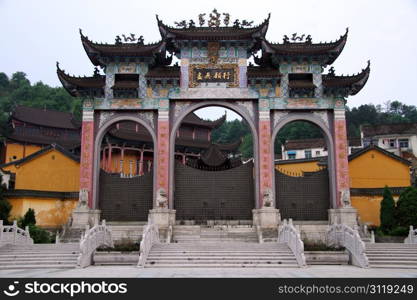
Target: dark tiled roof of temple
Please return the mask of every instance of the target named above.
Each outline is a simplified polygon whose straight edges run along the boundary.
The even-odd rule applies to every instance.
[[[85,77],[87,76],[81,77],[71,76],[67,74],[63,70],[59,68],[59,64],[57,62],[57,74],[60,81],[65,89],[73,96],[78,97],[81,90],[101,90],[104,94],[105,80],[105,75],[96,75],[89,77]]]
[[[354,95],[358,93],[362,89],[366,83],[369,77],[370,73],[370,61],[368,61],[367,67],[357,74],[353,75],[349,75],[345,76],[346,75],[338,76],[333,73],[325,74],[324,73],[322,77],[324,90],[325,93],[333,89],[346,89],[349,95]]]
[[[204,26],[202,27],[194,26],[186,28],[174,28],[164,24],[157,16],[159,30],[163,39],[169,38],[173,38],[177,40],[205,40],[209,41],[232,40],[251,40],[254,38],[264,38],[268,28],[270,15],[262,23],[256,26],[246,28],[239,26],[240,27],[234,26],[210,27]]]
[[[335,61],[342,51],[346,43],[348,32],[348,28],[345,34],[343,35],[337,40],[333,42],[323,43],[312,43],[311,41],[297,42],[291,42],[285,39],[283,43],[272,43],[265,40],[262,42],[262,46],[263,50],[267,52],[287,59],[305,57],[309,57],[313,58],[318,59],[325,65],[331,64]]]
[[[361,126],[361,130],[363,133],[364,137],[371,137],[385,135],[391,135],[408,134],[417,135],[417,123],[398,123],[396,124],[371,125],[363,125]]]
[[[88,39],[88,37],[83,35],[80,29],[80,34],[82,43],[85,50],[92,63],[97,66],[102,64],[99,57],[129,56],[127,57],[152,57],[163,49],[165,45],[164,41],[160,41],[155,43],[149,44],[145,44],[136,42],[128,43],[117,43],[111,44],[97,43],[92,41]]]
[[[73,114],[68,112],[64,112],[53,110],[36,108],[24,106],[17,106],[14,110],[11,117],[16,120],[30,124],[57,128],[78,130],[81,126],[80,122],[76,121]]]
[[[298,150],[307,149],[318,148],[322,148],[326,147],[326,143],[324,139],[322,138],[314,138],[312,139],[305,139],[291,140],[287,140],[284,145],[286,151],[287,150]],[[349,143],[349,146],[356,147],[360,147],[361,145],[361,139],[359,138],[350,138],[348,139]]]

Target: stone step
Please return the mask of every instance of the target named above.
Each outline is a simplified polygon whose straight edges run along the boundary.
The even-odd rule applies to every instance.
[[[413,260],[404,259],[392,260],[375,260],[373,259],[368,262],[373,265],[380,264],[388,264],[386,265],[395,264],[413,265],[417,267],[417,261]]]
[[[146,263],[145,268],[255,268],[253,267],[260,268],[298,268],[298,264],[294,263],[295,264],[266,264],[262,263],[256,264],[244,264],[240,263],[232,264],[223,263],[223,264],[219,263],[221,264],[147,264]]]
[[[373,261],[371,262],[384,261],[409,261],[412,263],[417,263],[417,258],[415,257],[390,257],[386,256],[382,257],[374,257],[368,256],[368,260]]]
[[[76,267],[76,264],[42,264],[41,266],[38,264],[30,264],[20,265],[12,264],[8,264],[6,265],[2,265],[1,264],[0,269],[4,270],[9,269],[40,269],[38,268],[47,269],[71,269]]]
[[[235,259],[237,260],[225,259],[220,260],[218,259],[211,260],[209,259],[184,259],[170,260],[166,259],[154,260],[150,259],[146,261],[146,265],[152,265],[161,264],[168,265],[172,264],[175,265],[198,264],[202,264],[213,265],[211,264],[219,265],[226,264],[230,265],[233,264],[256,265],[263,264],[267,265],[272,264],[276,265],[287,264],[297,264],[297,261],[294,259],[281,259],[267,260],[263,260]]]
[[[78,253],[74,253],[68,254],[65,253],[61,254],[37,254],[31,255],[23,254],[25,255],[17,254],[19,255],[13,254],[0,254],[0,260],[11,259],[19,259],[27,257],[34,258],[61,258],[74,257],[78,257]]]
[[[417,266],[406,264],[370,264],[370,268],[377,268],[394,269],[416,269],[417,267]]]
[[[16,265],[25,265],[30,264],[28,265],[33,265],[38,264],[36,265],[51,264],[74,264],[78,263],[76,258],[72,258],[70,259],[25,259],[10,261],[0,261],[0,269],[4,265],[10,264],[12,262]]]

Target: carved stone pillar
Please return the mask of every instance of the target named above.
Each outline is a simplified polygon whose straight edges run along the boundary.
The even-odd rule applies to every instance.
[[[86,190],[88,194],[88,207],[91,208],[93,207],[93,199],[92,195],[93,181],[93,167],[94,145],[94,112],[92,109],[84,107],[82,121],[81,153],[80,164],[80,190]]]
[[[334,111],[334,122],[335,164],[337,201],[336,202],[338,208],[350,206],[350,195],[348,161],[348,148],[346,127],[345,112],[344,108],[342,109]]]
[[[157,140],[158,146],[157,161],[158,165],[157,170],[157,181],[156,183],[157,191],[163,189],[166,194],[169,195],[169,111],[164,111],[160,110],[158,113],[158,121]]]
[[[154,202],[154,208],[149,213],[149,222],[158,225],[159,228],[165,228],[175,223],[175,210],[172,209],[172,199],[169,199],[169,125],[169,110],[158,110],[158,117],[157,142],[158,147],[156,161],[157,159],[156,189],[156,198]]]
[[[272,180],[273,162],[271,152],[271,127],[270,112],[269,108],[265,109],[264,105],[261,105],[259,115],[259,146],[258,144],[259,152],[259,166],[260,170],[259,187],[259,202],[253,212],[253,224],[263,228],[276,228],[280,222],[280,217],[279,210],[275,208],[275,201],[273,193],[273,184]],[[260,100],[261,103],[266,100]]]

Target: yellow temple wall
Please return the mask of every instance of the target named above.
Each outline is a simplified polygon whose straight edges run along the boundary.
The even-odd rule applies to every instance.
[[[71,192],[79,191],[79,163],[67,157],[60,152],[55,150],[42,154],[38,157],[20,165],[11,165],[3,168],[16,174],[16,178],[15,189],[39,190],[44,191]]]
[[[382,188],[386,185],[390,187],[405,187],[410,186],[410,171],[409,166],[395,159],[376,150],[369,150],[369,151],[357,157],[349,162],[350,184],[350,188]]]
[[[33,145],[25,145],[12,143],[8,143],[6,149],[5,159],[5,163],[7,163],[21,159],[30,155],[38,151],[42,148],[41,146]],[[16,157],[15,159],[12,157]]]
[[[15,190],[31,190],[42,191],[65,192],[78,192],[79,188],[79,163],[68,157],[56,150],[52,150],[19,165],[10,165],[3,168],[6,171],[10,171],[16,174],[15,185]],[[12,196],[8,200],[12,206],[11,219],[15,219],[22,216],[31,208],[35,210],[37,225],[44,227],[57,227],[67,222],[68,218],[75,207],[77,203],[78,199],[69,199],[64,200],[56,198],[40,197],[32,197],[28,196],[22,197],[16,197]]]
[[[318,171],[321,169],[317,161],[308,161],[310,162],[291,163],[280,165],[275,165],[276,170],[280,171],[284,173],[300,173],[304,171],[305,172],[313,172]]]
[[[12,206],[12,209],[10,215],[12,220],[20,217],[24,215],[28,210],[30,208],[34,209],[37,225],[43,227],[58,227],[64,225],[68,220],[74,208],[76,207],[78,199],[64,200],[51,198],[29,197],[22,197],[20,198],[12,198],[8,200]]]

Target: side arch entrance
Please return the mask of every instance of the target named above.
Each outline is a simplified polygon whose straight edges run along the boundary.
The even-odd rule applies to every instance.
[[[104,123],[98,131],[95,140],[94,167],[94,209],[101,209],[101,218],[110,221],[147,221],[149,212],[153,207],[155,195],[154,181],[156,166],[155,160],[156,146],[156,136],[152,127],[143,120],[137,117],[125,115],[117,115]]]
[[[318,127],[322,133],[328,153],[326,166],[317,171],[309,172],[286,172],[275,169],[273,173],[274,179],[274,191],[276,202],[276,206],[280,211],[282,219],[289,219],[311,221],[328,220],[328,209],[336,207],[336,194],[334,156],[335,154],[333,137],[329,127],[323,118],[317,116],[312,113],[293,113],[289,112],[286,116],[281,118],[277,121],[272,134],[272,141],[274,142],[280,130],[287,124],[297,121],[303,121],[308,122]],[[275,153],[273,148],[271,152]]]

